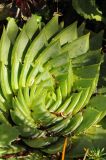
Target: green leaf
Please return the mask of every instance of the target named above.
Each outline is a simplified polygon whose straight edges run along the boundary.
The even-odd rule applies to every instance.
[[[103,37],[104,31],[100,31],[100,32],[95,34],[93,35],[95,36],[91,37],[90,44],[90,49],[93,50],[100,49],[102,45]]]
[[[40,24],[41,18],[41,17],[36,15],[32,15],[31,17],[24,26],[25,27],[23,27],[29,39],[31,40],[34,34],[34,32],[35,34],[38,29]]]
[[[101,117],[100,115],[99,122],[102,118],[103,120],[103,118],[106,114],[106,96],[104,95],[98,95],[94,97],[89,101],[88,107],[91,107],[96,109],[100,112],[102,112]]]
[[[10,125],[8,121],[2,112],[0,110],[0,123],[4,123],[5,124]]]
[[[77,13],[84,17],[86,19],[94,19],[98,21],[101,21],[102,19],[102,12],[100,11],[99,10],[96,4],[96,0],[85,0],[87,1],[83,0],[72,0],[72,4],[74,9],[75,9]]]
[[[72,100],[70,104],[66,109],[64,112],[66,114],[72,114],[72,113],[74,109],[78,103],[81,97],[82,93],[82,91],[78,93],[73,93],[72,96]]]
[[[88,97],[90,88],[84,88],[86,89],[82,89],[82,92],[80,98],[73,111],[72,114],[74,114],[74,115],[84,107],[86,102],[87,98]]]
[[[10,85],[10,77],[9,79],[10,73],[9,74],[8,69],[6,65],[3,65],[5,64],[1,62],[0,72],[0,76],[1,86],[3,94],[6,99],[6,100],[10,102],[11,101],[12,91]]]
[[[44,30],[46,35],[47,40],[49,40],[52,36],[53,38],[54,34],[58,33],[60,28],[59,24],[58,23],[58,15],[54,16],[51,20],[52,21],[48,21],[50,22],[45,26]]]
[[[23,53],[27,45],[29,40],[25,31],[23,29],[22,31],[18,36],[15,43],[12,51],[11,62],[11,82],[12,88],[14,91],[18,89],[18,85],[19,71],[18,71],[20,64],[21,61],[22,63],[22,59],[21,59],[23,55]]]
[[[18,72],[20,65],[21,62],[22,64],[22,59],[24,55],[24,51],[25,51],[30,40],[34,34],[38,30],[37,19],[38,18],[35,14],[35,16],[32,16],[30,20],[25,24],[22,30],[18,36],[14,45],[12,52],[11,63],[12,71],[11,80],[12,88],[14,91],[18,89],[18,85],[19,71]],[[35,27],[34,25],[35,23]]]
[[[85,34],[87,35],[82,36],[74,41],[70,43],[65,45],[64,47],[63,45],[62,52],[64,52],[68,51],[69,53],[70,58],[74,58],[81,55],[86,53],[88,51],[89,47],[89,34]]]
[[[85,27],[85,23],[83,22],[78,28],[78,37],[82,36],[84,33]]]
[[[81,67],[83,64],[85,66],[94,64],[98,64],[100,61],[101,57],[101,53],[100,49],[98,50],[92,50],[94,51],[90,50],[87,52],[87,53],[72,59],[72,63],[73,67]]]
[[[97,127],[96,126],[92,127],[90,130],[89,128],[89,133],[83,135],[83,134],[80,135],[76,137],[73,137],[72,140],[73,147],[72,148],[72,156],[73,158],[84,157],[85,153],[84,148],[91,150],[98,149],[102,149],[104,148],[105,150],[104,151],[106,152],[106,140],[105,138],[106,134],[106,130],[101,127]]]
[[[14,44],[16,37],[18,33],[18,27],[15,21],[15,19],[11,18],[8,19],[8,24],[6,29],[7,33],[8,36],[12,44]]]
[[[0,146],[0,157],[7,155],[14,154],[14,155],[20,152],[24,152],[25,150],[26,149],[22,146],[16,145],[8,145],[10,146],[3,147],[1,148]]]
[[[7,34],[6,30],[4,27],[3,32],[0,43],[0,61],[4,63],[6,65],[8,65],[8,59],[10,47],[10,41]],[[5,52],[5,56],[4,54]]]
[[[36,60],[33,68],[28,76],[27,80],[26,84],[27,82],[27,86],[31,86],[33,83],[35,78],[38,73],[38,72],[42,72],[43,70],[43,65],[49,61],[47,60],[49,60],[55,57],[60,54],[60,46],[59,41],[55,41],[57,42],[53,42],[53,44],[52,44],[45,49],[42,53],[43,54],[40,54],[38,58]]]
[[[58,137],[43,137],[45,138],[41,137],[42,138],[38,137],[40,138],[28,139],[24,139],[24,141],[23,139],[24,143],[33,148],[40,148],[45,147],[51,144],[56,142],[58,139]]]
[[[41,31],[35,38],[29,47],[26,54],[24,59],[24,63],[20,76],[19,82],[19,86],[25,87],[26,80],[28,72],[29,71],[31,66],[32,66],[32,62],[35,63],[33,62],[39,53],[41,50],[42,52],[43,47],[44,49],[45,47],[48,43],[48,42],[59,30],[58,22],[58,18],[56,15]]]
[[[47,147],[41,150],[44,151],[46,153],[53,154],[58,152],[62,152],[63,147],[64,143],[64,138],[60,138],[58,141],[50,146]]]
[[[4,147],[10,145],[12,141],[13,142],[17,137],[18,139],[19,134],[18,130],[14,127],[9,126],[5,124],[1,124],[0,127],[0,147]]]
[[[81,112],[78,113],[70,119],[70,124],[69,122],[68,126],[60,133],[64,135],[69,135],[75,131],[81,124],[83,120],[83,117]]]
[[[80,126],[77,128],[76,133],[77,134],[79,134],[86,131],[87,130],[93,125],[97,122],[100,117],[102,112],[92,108],[88,107],[87,110],[86,108],[83,114],[83,120]]]
[[[97,74],[100,68],[100,65],[99,64],[96,64],[87,66],[82,67],[84,66],[77,68],[74,69],[74,73],[79,79],[79,77],[82,78],[86,78],[86,79],[90,78],[90,79],[95,77]],[[88,73],[89,73],[89,74],[88,75]]]
[[[55,41],[59,39],[60,40],[60,44],[63,45],[67,43],[71,42],[76,39],[77,39],[77,22],[75,22],[69,26],[66,28],[65,28],[58,34],[53,38],[53,41]]]

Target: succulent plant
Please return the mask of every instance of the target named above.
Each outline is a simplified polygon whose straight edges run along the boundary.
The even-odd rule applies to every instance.
[[[22,29],[18,28],[13,18],[10,19],[6,28],[4,28],[0,43],[0,155],[15,153],[25,150],[25,146],[38,149],[49,154],[54,154],[62,151],[65,137],[69,137],[73,135],[78,135],[84,133],[93,125],[100,121],[106,114],[105,106],[106,102],[106,97],[102,96],[98,98],[93,97],[89,103],[89,100],[96,89],[100,70],[100,66],[103,60],[103,56],[100,49],[92,50],[90,48],[89,38],[90,34],[88,32],[86,35],[78,36],[81,28],[77,28],[77,23],[75,22],[66,28],[62,28],[58,21],[58,16],[54,16],[49,23],[44,26],[42,26],[41,18],[34,14],[23,27]],[[18,140],[23,141],[24,145],[17,144]],[[102,106],[101,100],[105,104]]]

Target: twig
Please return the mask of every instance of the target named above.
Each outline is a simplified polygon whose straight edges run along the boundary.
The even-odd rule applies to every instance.
[[[65,140],[62,153],[62,159],[60,160],[65,160],[65,155],[67,144],[67,138],[65,138]]]
[[[89,149],[83,149],[86,151],[84,156],[83,160],[86,160],[87,154],[88,156]]]

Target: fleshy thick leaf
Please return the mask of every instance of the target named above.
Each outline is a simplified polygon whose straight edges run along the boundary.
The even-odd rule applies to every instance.
[[[102,112],[92,108],[87,108],[83,114],[83,120],[81,124],[76,131],[76,135],[77,134],[81,133],[87,130],[88,129],[97,122],[100,117]]]
[[[18,31],[18,27],[15,21],[15,19],[11,18],[9,18],[8,23],[6,30],[7,30],[7,34],[12,44],[14,44]]]
[[[71,43],[67,44],[62,48],[62,52],[64,52],[68,51],[69,53],[70,58],[74,58],[83,54],[87,52],[89,48],[89,34],[82,36],[76,40]]]
[[[101,116],[98,121],[100,121],[106,114],[106,96],[104,95],[97,95],[97,96],[92,98],[89,102],[88,107],[91,107],[96,109],[100,112],[102,112]]]
[[[11,142],[12,142],[17,139],[15,138],[18,138],[19,134],[18,130],[14,127],[9,126],[5,124],[1,124],[0,127],[0,147],[5,147],[11,144]]]

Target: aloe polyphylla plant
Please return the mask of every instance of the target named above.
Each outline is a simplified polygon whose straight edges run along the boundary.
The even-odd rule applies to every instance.
[[[58,22],[58,16],[54,16],[48,24],[42,27],[41,19],[34,14],[21,30],[16,24],[14,19],[10,19],[6,28],[4,28],[0,43],[0,152],[1,156],[7,154],[20,152],[21,150],[25,150],[25,146],[38,149],[49,154],[54,154],[62,151],[65,137],[69,137],[73,135],[79,135],[80,133],[84,133],[93,125],[100,121],[106,115],[105,105],[100,108],[101,102],[101,97],[96,106],[96,99],[94,98],[88,103],[92,95],[95,91],[97,85],[101,63],[103,59],[103,56],[100,49],[94,50],[90,50],[89,39],[90,33],[80,36],[78,34],[82,28],[77,29],[77,24],[76,22],[66,28],[61,28]],[[17,144],[17,141],[23,141],[23,145]],[[102,96],[102,101],[106,102],[105,96]]]

